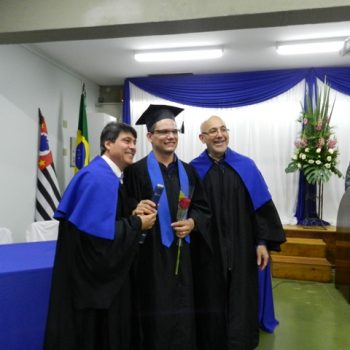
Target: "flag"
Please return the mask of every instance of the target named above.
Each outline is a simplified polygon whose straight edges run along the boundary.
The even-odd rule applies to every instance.
[[[61,198],[57,179],[52,156],[49,146],[47,129],[45,120],[39,108],[39,126],[40,134],[39,151],[38,164],[37,181],[36,200],[35,221],[53,220],[53,215]]]
[[[90,154],[88,136],[88,130],[87,119],[85,99],[86,97],[85,84],[83,87],[80,102],[79,118],[77,136],[77,143],[75,157],[75,172],[76,172],[88,164],[90,160]]]

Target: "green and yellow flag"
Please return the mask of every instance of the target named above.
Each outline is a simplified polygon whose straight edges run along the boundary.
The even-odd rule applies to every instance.
[[[79,120],[77,134],[77,142],[75,158],[75,172],[76,172],[88,164],[90,160],[90,155],[88,135],[87,115],[86,112],[86,105],[85,101],[86,97],[85,85],[84,83],[82,90],[81,98],[80,101]]]

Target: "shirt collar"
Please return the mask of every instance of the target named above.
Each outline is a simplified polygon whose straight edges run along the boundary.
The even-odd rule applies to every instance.
[[[172,173],[176,168],[177,170],[177,165],[178,159],[175,153],[174,152],[174,157],[171,163],[170,162],[167,166],[162,163],[158,162],[159,166],[160,164],[161,169],[163,169],[169,173]]]
[[[227,153],[227,149],[225,152],[222,157],[218,160],[214,159],[210,154],[208,151],[208,150],[205,151],[207,152],[209,159],[210,159],[215,163],[223,163],[225,159]]]
[[[123,173],[120,169],[110,158],[105,155],[100,156],[104,159],[111,168],[114,173],[120,180],[122,182],[123,177]]]

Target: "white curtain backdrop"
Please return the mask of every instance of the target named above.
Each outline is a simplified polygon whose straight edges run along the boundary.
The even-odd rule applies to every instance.
[[[176,152],[180,159],[189,162],[205,149],[198,137],[201,123],[212,115],[220,116],[225,122],[230,131],[230,147],[236,151],[248,156],[254,160],[264,177],[274,200],[283,224],[295,224],[296,220],[294,216],[296,205],[299,173],[286,174],[285,169],[294,151],[294,143],[301,126],[297,121],[301,111],[301,104],[303,100],[305,83],[303,81],[288,92],[262,103],[238,108],[230,108],[216,109],[195,107],[173,103],[150,94],[130,83],[131,117],[131,124],[136,128],[138,135],[136,160],[143,158],[150,152],[151,147],[146,137],[146,126],[135,126],[136,121],[149,104],[169,104],[185,108],[177,119],[178,128],[185,121],[185,134],[179,136],[179,144]],[[350,151],[346,141],[346,132],[349,128],[350,97],[337,93],[337,99],[332,119],[332,124],[338,140],[341,154],[339,168],[344,173],[350,158]],[[335,225],[338,206],[344,190],[344,179],[340,179],[334,176],[324,187],[324,205],[323,218]]]

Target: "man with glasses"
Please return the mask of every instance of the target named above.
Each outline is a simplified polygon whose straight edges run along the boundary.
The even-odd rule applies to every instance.
[[[247,350],[254,349],[259,343],[258,291],[258,275],[257,266],[262,270],[266,268],[269,260],[268,250],[280,250],[280,244],[286,240],[281,222],[263,177],[252,160],[229,149],[229,131],[221,118],[213,116],[201,124],[200,141],[208,146],[206,150],[190,163],[197,171],[202,180],[209,202],[212,215],[211,237],[214,253],[213,259],[201,271],[201,275],[196,278],[198,316],[198,345],[201,350]]]
[[[135,124],[147,124],[147,137],[152,146],[152,150],[148,156],[128,167],[125,172],[124,180],[130,196],[144,204],[136,209],[135,213],[139,215],[152,213],[157,205],[151,200],[158,185],[163,187],[158,207],[158,215],[156,223],[141,242],[136,274],[136,281],[138,293],[138,318],[140,322],[140,350],[197,350],[194,307],[192,267],[192,252],[196,251],[195,256],[200,257],[200,250],[208,249],[205,233],[209,223],[209,210],[200,181],[195,172],[189,165],[178,159],[175,152],[178,143],[179,131],[174,118],[184,109],[166,105],[150,105]],[[184,197],[190,205],[188,209],[180,207]],[[188,214],[180,217],[179,213]],[[209,254],[203,253],[204,258]]]

